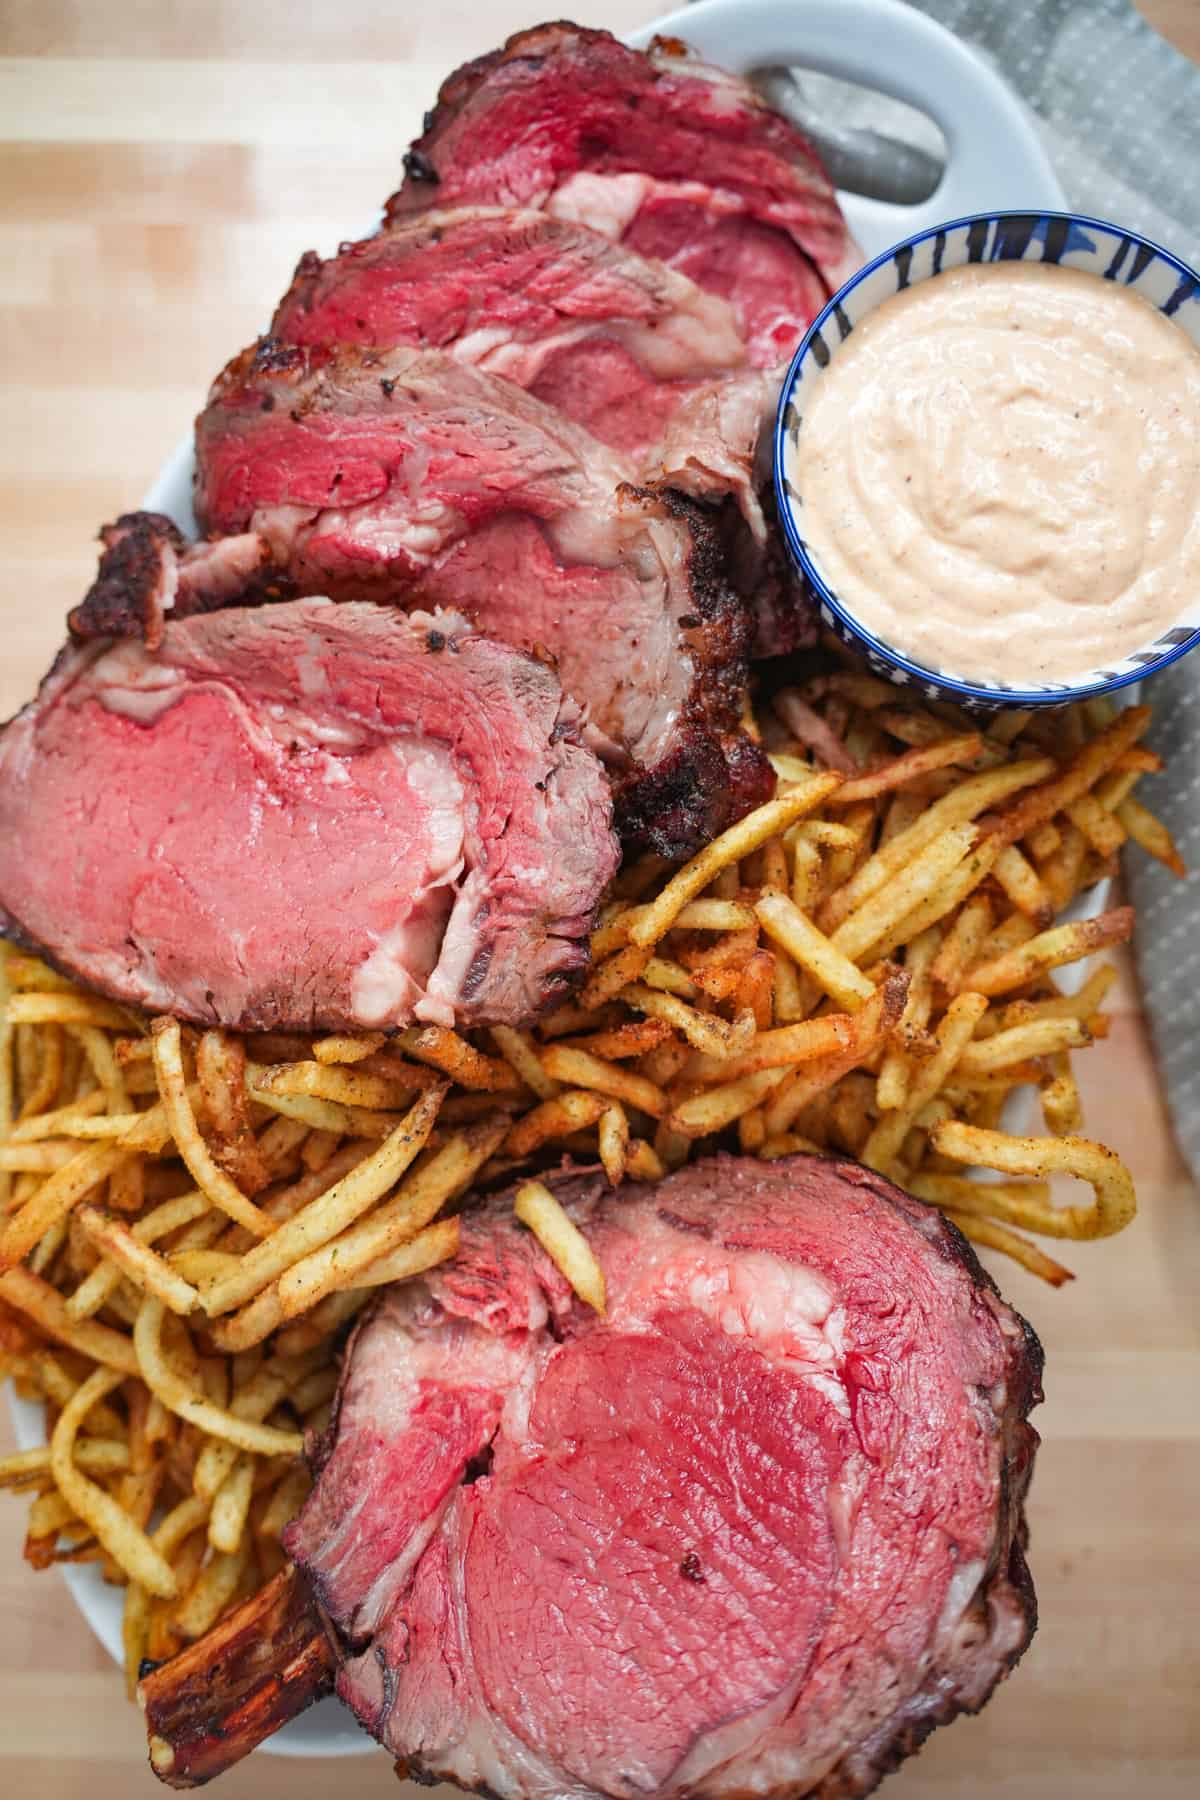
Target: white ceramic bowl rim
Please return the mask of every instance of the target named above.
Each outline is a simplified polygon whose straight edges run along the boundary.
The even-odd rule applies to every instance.
[[[774,432],[774,482],[778,516],[790,552],[822,603],[863,644],[881,660],[910,676],[915,683],[933,684],[947,694],[1006,707],[1061,705],[1123,689],[1172,665],[1200,643],[1200,627],[1149,663],[1111,678],[1095,679],[1088,675],[1050,691],[1045,688],[1027,691],[969,681],[914,661],[869,630],[827,585],[798,530],[784,479],[786,416],[795,384],[815,340],[851,291],[906,249],[912,249],[940,235],[980,224],[1006,221],[1063,222],[1070,226],[1119,237],[1171,266],[1180,277],[1178,303],[1200,295],[1200,274],[1159,243],[1119,224],[1089,215],[1034,207],[1027,209],[989,210],[944,221],[898,241],[855,272],[810,324],[791,360],[780,391]]]

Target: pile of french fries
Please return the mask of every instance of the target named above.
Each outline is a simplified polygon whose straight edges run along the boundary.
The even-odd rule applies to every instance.
[[[8,949],[0,969],[0,1370],[46,1409],[47,1447],[0,1460],[0,1484],[32,1494],[26,1553],[35,1566],[91,1559],[124,1588],[127,1679],[198,1637],[281,1567],[280,1534],[308,1492],[301,1441],[328,1421],[345,1327],[376,1291],[454,1256],[464,1197],[512,1183],[518,1212],[589,1305],[604,1310],[604,1278],[585,1240],[539,1177],[566,1157],[602,1165],[610,1182],[653,1181],[717,1144],[764,1158],[825,1151],[854,1156],[944,1209],[968,1236],[1058,1284],[1069,1273],[1028,1236],[1083,1239],[1117,1232],[1135,1213],[1131,1177],[1114,1154],[1084,1136],[1070,1053],[1105,1035],[1108,966],[1066,993],[1054,971],[1130,935],[1129,908],[1056,925],[1071,900],[1106,874],[1127,837],[1178,869],[1171,838],[1133,792],[1161,763],[1140,744],[1150,712],[1093,702],[1055,713],[1007,712],[982,725],[846,667],[762,699],[752,720],[780,778],[777,795],[675,871],[646,858],[624,868],[593,938],[593,970],[574,998],[530,1031],[414,1028],[396,1034],[240,1036],[142,1016],[81,990],[28,955]],[[1004,1130],[1005,1106],[1020,1089],[1039,1101],[1045,1132],[1031,1138]],[[1064,1206],[1050,1197],[1055,1172],[1090,1183],[1088,1201]]]

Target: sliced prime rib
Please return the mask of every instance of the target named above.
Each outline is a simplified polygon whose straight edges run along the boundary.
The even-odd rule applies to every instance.
[[[351,342],[385,350],[400,346],[441,350],[510,380],[560,409],[602,441],[633,456],[648,480],[662,474],[659,448],[679,407],[691,396],[736,381],[750,396],[748,421],[738,419],[736,438],[728,437],[730,420],[692,411],[687,428],[697,463],[705,457],[706,426],[722,469],[717,491],[730,491],[730,456],[737,457],[736,483],[744,490],[767,394],[763,376],[747,369],[746,348],[729,305],[682,275],[582,226],[541,211],[471,207],[413,215],[381,235],[346,245],[328,261],[307,253],[271,323],[272,338],[312,346]]]
[[[458,1259],[386,1294],[353,1338],[330,1431],[312,1449],[318,1482],[286,1538],[342,1648],[338,1691],[372,1732],[420,1779],[446,1779],[505,1800],[553,1795],[854,1800],[939,1724],[980,1706],[1025,1649],[1036,1622],[1021,1512],[1037,1438],[1025,1418],[1040,1395],[1041,1351],[1028,1326],[1002,1301],[961,1236],[941,1215],[861,1166],[805,1156],[772,1163],[715,1156],[649,1186],[612,1193],[600,1175],[565,1173],[552,1184],[602,1264],[608,1291],[603,1319],[580,1304],[501,1195],[465,1217]]]
[[[155,653],[138,640],[99,640],[64,651],[33,702],[0,735],[0,925],[91,986],[124,1002],[242,1029],[392,1027],[411,1021],[523,1021],[554,999],[583,964],[594,907],[617,862],[609,792],[601,765],[578,740],[576,710],[544,663],[480,635],[457,614],[405,615],[390,607],[309,600],[167,621]]]
[[[691,58],[677,41],[659,40],[649,54],[629,49],[608,33],[559,22],[519,32],[499,50],[465,65],[446,80],[424,132],[406,157],[406,179],[387,207],[391,222],[431,206],[496,205],[547,208],[675,267],[732,304],[755,362],[770,369],[791,353],[805,326],[851,271],[857,259],[831,182],[803,134],[763,103],[746,82]]]
[[[211,535],[264,538],[273,568],[300,592],[372,597],[405,606],[452,605],[511,643],[553,654],[566,690],[585,707],[591,732],[616,766],[621,830],[669,856],[686,853],[771,791],[770,765],[740,729],[748,624],[744,608],[725,580],[719,541],[705,511],[671,489],[651,490],[630,482],[624,460],[562,414],[505,380],[435,350],[286,347],[269,338],[236,359],[219,378],[197,426],[196,516]]]

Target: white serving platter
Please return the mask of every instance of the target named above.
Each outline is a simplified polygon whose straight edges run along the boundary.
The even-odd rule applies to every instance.
[[[898,241],[946,219],[988,209],[1061,209],[1066,203],[1026,110],[999,77],[945,29],[897,0],[701,0],[700,4],[672,13],[628,38],[635,47],[645,47],[656,33],[682,37],[706,60],[741,74],[770,64],[803,67],[871,88],[931,115],[945,136],[947,165],[937,191],[918,205],[896,205],[842,192],[840,198],[853,235],[868,259]],[[337,1701],[325,1699],[262,1746],[270,1754],[301,1757],[357,1755],[377,1748]],[[94,1565],[66,1566],[62,1572],[80,1612],[113,1658],[120,1663],[122,1591],[105,1585]],[[143,504],[170,515],[185,532],[195,532],[192,504],[193,446],[189,435],[167,460]],[[18,1400],[10,1391],[10,1405],[19,1447],[30,1448],[45,1441],[41,1407]],[[1086,910],[1095,911],[1102,899],[1097,891]]]

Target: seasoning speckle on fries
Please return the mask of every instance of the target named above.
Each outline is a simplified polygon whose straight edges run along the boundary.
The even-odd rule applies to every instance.
[[[1160,762],[1139,746],[1149,709],[1004,715],[983,728],[853,671],[819,676],[760,707],[756,726],[779,774],[779,792],[678,869],[647,856],[619,875],[593,940],[593,970],[572,1000],[530,1029],[241,1036],[138,1015],[81,991],[22,951],[0,952],[0,1369],[46,1407],[48,1447],[0,1461],[0,1485],[32,1497],[26,1555],[34,1565],[93,1559],[126,1588],[125,1655],[131,1693],[142,1658],[171,1656],[279,1573],[279,1536],[309,1490],[301,1437],[327,1421],[345,1330],[382,1283],[407,1279],[457,1254],[459,1206],[471,1188],[518,1183],[516,1209],[586,1305],[604,1311],[604,1280],[586,1240],[537,1177],[567,1156],[602,1165],[609,1182],[654,1181],[719,1141],[768,1160],[798,1152],[851,1154],[943,1209],[968,1236],[1057,1286],[1071,1275],[1034,1237],[1083,1240],[1120,1231],[1134,1215],[1133,1184],[1116,1155],[1084,1136],[1070,1056],[1106,1033],[1107,966],[1067,993],[1054,972],[1130,936],[1131,909],[1055,923],[1070,900],[1110,872],[1112,848],[1127,837],[1178,870],[1176,846],[1133,790]],[[1002,1129],[1005,1101],[1024,1090],[1040,1100],[1045,1136],[1013,1136]],[[1056,1205],[1047,1178],[1070,1173],[1093,1187],[1088,1203]],[[971,1167],[999,1171],[1002,1181],[969,1180]]]

